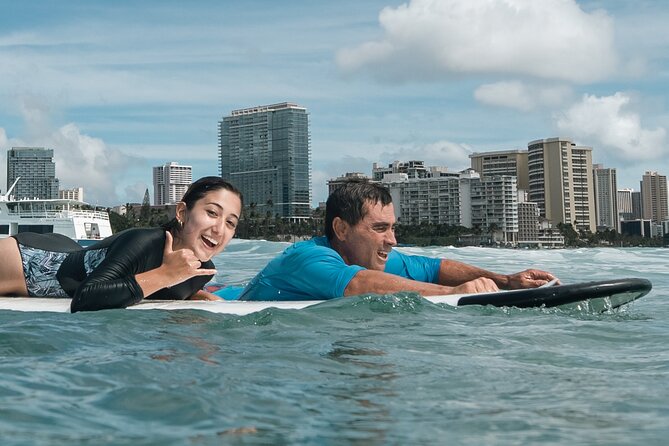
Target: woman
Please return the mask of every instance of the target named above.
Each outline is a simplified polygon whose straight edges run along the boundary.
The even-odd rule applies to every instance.
[[[73,240],[57,234],[22,233],[0,241],[0,250],[3,260],[0,264],[0,296],[39,296],[72,297],[71,312],[114,308],[123,308],[140,302],[143,298],[162,299],[219,299],[215,295],[201,290],[216,272],[211,259],[222,251],[233,237],[241,214],[242,195],[233,185],[219,177],[204,177],[192,184],[176,207],[176,217],[163,228],[138,228],[125,230],[87,248],[82,248]]]

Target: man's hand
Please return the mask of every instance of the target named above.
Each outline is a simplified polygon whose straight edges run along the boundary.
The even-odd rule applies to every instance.
[[[497,284],[491,279],[483,277],[477,279],[469,281],[457,286],[452,288],[451,294],[462,294],[479,293],[494,292],[499,291]]]
[[[202,290],[200,290],[188,298],[189,300],[212,301],[219,301],[223,300],[222,298],[212,293]]]
[[[556,280],[555,276],[548,272],[533,269],[529,269],[524,271],[513,274],[507,276],[507,288],[510,289],[535,288],[546,284],[551,281]],[[558,280],[555,284],[559,284]]]

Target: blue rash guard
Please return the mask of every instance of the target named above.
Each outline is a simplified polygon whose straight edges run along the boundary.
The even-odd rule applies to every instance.
[[[269,262],[265,268],[251,280],[240,296],[240,300],[270,301],[283,300],[315,300],[330,299],[344,296],[344,292],[349,283],[356,274],[365,268],[355,265],[347,265],[342,258],[330,245],[326,237],[317,237],[310,240],[296,243],[287,248],[284,252]],[[437,283],[441,260],[422,256],[411,256],[392,250],[389,255],[384,271],[391,274],[418,281]]]

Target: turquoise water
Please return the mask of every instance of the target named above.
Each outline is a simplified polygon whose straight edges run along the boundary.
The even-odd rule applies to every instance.
[[[669,249],[603,249],[524,251],[471,248],[409,248],[406,252],[449,257],[507,273],[533,266],[553,271],[566,283],[622,277],[644,277],[654,282],[651,294],[613,314],[592,314],[582,311],[437,306],[412,295],[367,296],[334,301],[309,309],[297,311],[268,310],[242,317],[193,311],[104,311],[95,313],[57,314],[0,311],[0,437],[3,445],[81,445],[358,444],[509,444],[590,445],[594,444],[665,445],[669,430]],[[241,285],[287,244],[252,241],[236,241],[216,260],[220,281]]]

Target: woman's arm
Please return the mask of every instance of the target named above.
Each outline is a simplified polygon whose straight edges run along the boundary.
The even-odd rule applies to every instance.
[[[199,269],[200,261],[195,262],[187,253],[172,250],[171,234],[158,230],[136,230],[119,237],[108,249],[104,261],[82,281],[75,291],[71,306],[71,312],[126,307],[140,302],[143,298],[170,287],[174,287],[175,298],[184,299],[195,293],[200,287],[192,289],[181,285],[191,277],[215,274],[215,269]]]
[[[143,293],[143,297],[148,297],[159,290],[176,285],[196,276],[215,275],[216,269],[201,269],[202,262],[197,259],[192,251],[188,249],[173,251],[173,237],[170,232],[166,232],[162,261],[161,265],[157,268],[144,272],[136,274],[135,278]]]

